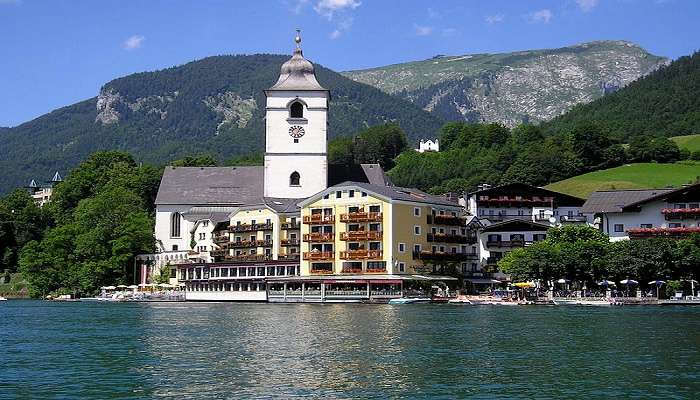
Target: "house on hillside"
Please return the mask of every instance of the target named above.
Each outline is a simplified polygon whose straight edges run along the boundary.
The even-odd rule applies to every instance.
[[[434,152],[439,152],[439,140],[437,139],[426,139],[428,140],[421,139],[419,143],[419,148],[415,150],[421,153],[433,151]]]
[[[33,178],[27,188],[29,192],[37,206],[41,207],[50,201],[53,193],[53,189],[56,184],[63,181],[63,179],[57,170],[51,179],[40,186]]]

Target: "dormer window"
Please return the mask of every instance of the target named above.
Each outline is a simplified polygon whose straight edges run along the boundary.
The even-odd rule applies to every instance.
[[[290,176],[290,186],[300,186],[300,175],[299,173],[295,171]]]
[[[302,103],[297,101],[296,101],[291,104],[290,109],[290,118],[300,118],[298,119],[304,118],[304,108]]]

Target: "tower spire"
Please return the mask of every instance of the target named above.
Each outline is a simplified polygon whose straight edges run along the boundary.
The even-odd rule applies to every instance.
[[[298,27],[296,30],[296,35],[294,39],[294,40],[296,44],[296,49],[299,50],[301,49],[301,44],[302,38],[301,40],[300,31],[301,31]]]

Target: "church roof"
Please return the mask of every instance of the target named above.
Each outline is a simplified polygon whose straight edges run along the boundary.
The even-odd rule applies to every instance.
[[[277,82],[268,90],[273,91],[284,91],[315,90],[327,91],[317,81],[313,64],[304,57],[300,46],[301,40],[298,32],[295,38],[297,46],[293,53],[293,56],[281,66],[280,75]]]
[[[244,167],[166,167],[164,172],[156,199],[156,204],[161,205],[243,205],[258,202],[263,196],[263,166],[246,166]]]
[[[388,201],[404,201],[416,203],[420,203],[433,204],[454,207],[460,207],[459,204],[440,196],[435,196],[414,188],[405,188],[393,186],[380,185],[376,185],[364,182],[358,182],[346,181],[330,187],[323,191],[299,203],[302,206],[309,204],[326,194],[347,187],[354,188],[358,188]]]
[[[622,212],[624,208],[634,204],[672,192],[674,189],[633,189],[631,190],[622,190],[600,191],[593,192],[586,201],[581,210],[584,213],[609,213]]]

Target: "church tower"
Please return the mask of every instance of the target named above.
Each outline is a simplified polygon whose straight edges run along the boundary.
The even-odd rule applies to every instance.
[[[278,81],[266,91],[266,132],[264,170],[264,196],[280,198],[306,198],[327,188],[327,115],[330,97],[329,91],[321,86],[316,79],[313,64],[303,57],[299,29],[295,38],[296,46],[292,57],[282,65]]]

